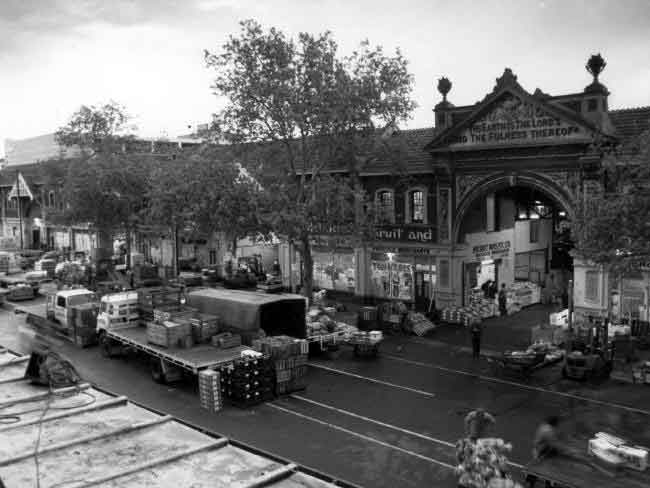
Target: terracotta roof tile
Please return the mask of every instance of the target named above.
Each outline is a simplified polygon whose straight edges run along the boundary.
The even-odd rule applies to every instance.
[[[610,120],[616,129],[617,135],[621,139],[621,143],[625,144],[644,132],[650,130],[650,106],[645,107],[641,107],[612,110],[608,112]]]

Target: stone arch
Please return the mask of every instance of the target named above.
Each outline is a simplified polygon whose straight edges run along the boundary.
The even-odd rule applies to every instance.
[[[567,212],[568,219],[572,219],[574,215],[574,208],[571,197],[568,192],[556,183],[550,178],[542,174],[529,172],[523,172],[521,173],[499,173],[487,176],[472,187],[464,196],[457,206],[452,231],[452,238],[454,243],[458,242],[459,234],[463,220],[472,204],[476,199],[489,193],[504,188],[516,186],[521,186],[531,188],[539,191],[547,195],[560,207]]]

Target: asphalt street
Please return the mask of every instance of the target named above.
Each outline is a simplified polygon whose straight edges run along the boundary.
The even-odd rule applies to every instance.
[[[224,435],[301,464],[365,487],[410,487],[455,486],[453,444],[462,434],[464,416],[475,407],[484,407],[497,417],[495,435],[513,443],[512,461],[514,471],[529,460],[534,429],[549,414],[562,414],[566,419],[562,430],[576,446],[586,450],[586,440],[599,430],[626,436],[642,445],[650,445],[650,398],[647,387],[615,384],[588,385],[560,380],[558,367],[543,371],[529,383],[500,375],[489,361],[475,361],[449,347],[424,340],[391,337],[376,360],[355,359],[348,349],[336,360],[314,358],[310,363],[307,390],[249,410],[227,408],[214,415],[199,408],[195,387],[192,383],[164,386],[151,382],[146,360],[133,356],[115,359],[102,358],[97,348],[80,349],[66,342],[54,341],[52,346],[71,360],[85,379],[103,388],[216,433]],[[24,316],[3,310],[0,314],[0,344],[25,353],[32,337],[24,324]]]

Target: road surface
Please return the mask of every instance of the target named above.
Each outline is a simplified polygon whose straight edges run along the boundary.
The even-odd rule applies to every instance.
[[[52,342],[53,347],[71,359],[85,379],[103,388],[206,429],[238,440],[304,465],[366,487],[455,487],[453,444],[461,434],[464,416],[472,409],[481,405],[497,417],[496,435],[513,443],[513,469],[529,460],[533,433],[538,423],[547,415],[560,413],[566,416],[564,431],[586,449],[586,440],[595,432],[603,430],[616,434],[631,436],[637,443],[650,445],[650,398],[646,387],[605,385],[598,388],[560,380],[557,368],[544,371],[529,384],[519,384],[517,380],[496,376],[489,363],[477,363],[446,348],[411,339],[390,340],[377,360],[356,360],[348,350],[337,360],[316,359],[310,362],[307,390],[249,410],[228,408],[216,414],[209,414],[199,407],[195,387],[190,384],[163,386],[151,382],[146,362],[140,358],[104,359],[96,348],[81,349],[60,341]],[[24,324],[24,316],[2,311],[0,315],[0,344],[24,352],[30,347],[30,335]]]

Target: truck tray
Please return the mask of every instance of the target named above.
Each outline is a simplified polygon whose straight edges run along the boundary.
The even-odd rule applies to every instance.
[[[148,343],[146,327],[135,326],[127,328],[107,331],[107,336],[125,345],[134,347],[155,356],[160,357],[169,362],[195,373],[202,369],[227,364],[241,357],[241,352],[252,348],[243,346],[226,349],[222,349],[209,345],[199,345],[189,348],[166,348]]]

